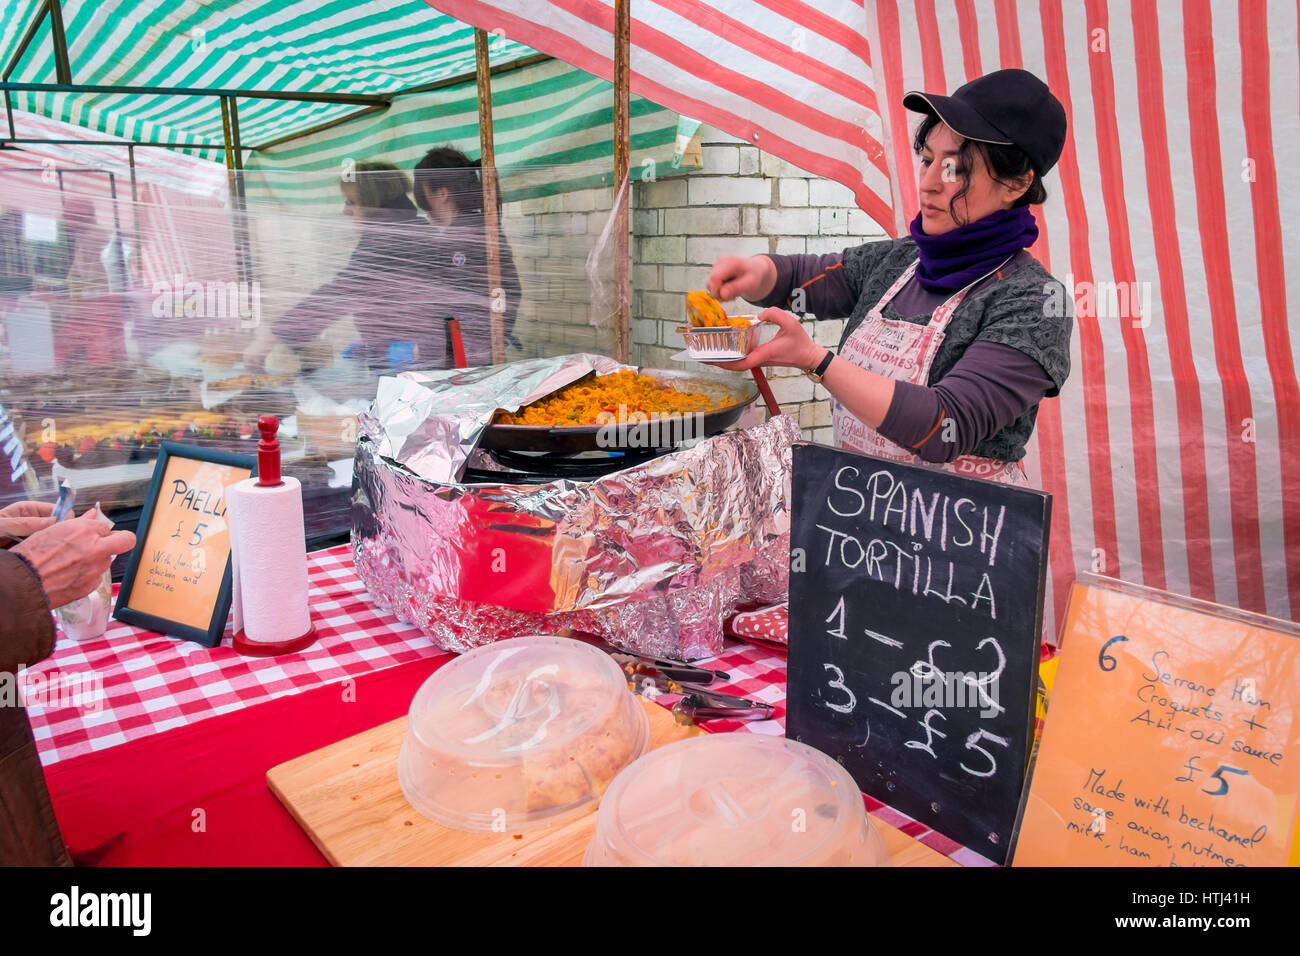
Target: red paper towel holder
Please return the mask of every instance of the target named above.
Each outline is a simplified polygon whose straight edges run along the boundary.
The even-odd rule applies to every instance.
[[[277,438],[278,420],[275,415],[262,415],[258,420],[260,439],[258,445],[258,474],[257,487],[277,487],[283,485],[281,474],[280,446]],[[245,656],[268,657],[290,653],[306,648],[316,641],[317,631],[309,609],[309,628],[302,636],[275,642],[250,641],[242,628],[235,632],[232,639],[233,650]]]

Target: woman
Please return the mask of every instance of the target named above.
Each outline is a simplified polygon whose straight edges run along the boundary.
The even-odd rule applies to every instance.
[[[1028,483],[1021,463],[1041,399],[1057,395],[1068,375],[1072,320],[1058,304],[1067,301],[1060,284],[1026,251],[1039,234],[1028,206],[1046,200],[1042,177],[1057,163],[1065,141],[1066,119],[1062,106],[1041,81],[1023,70],[1004,70],[971,81],[949,97],[912,92],[903,99],[905,108],[925,115],[912,144],[921,158],[918,179],[920,209],[907,238],[864,244],[834,255],[722,257],[714,265],[707,288],[722,301],[739,296],[766,308],[760,318],[780,327],[776,336],[744,359],[721,366],[738,371],[762,365],[800,368],[831,392],[835,444],[892,460],[939,466],[955,472],[1023,485]],[[822,318],[848,317],[837,354],[814,344],[796,316],[775,306],[787,305]]]
[[[0,689],[0,866],[46,866],[71,864],[53,809],[22,697],[11,699],[19,671],[51,656],[57,635],[50,611],[92,592],[116,555],[130,550],[136,542],[132,532],[111,531],[96,519],[84,516],[55,523],[51,504],[23,501],[0,508],[0,664],[0,676],[8,684],[7,693]]]
[[[446,146],[431,149],[414,167],[414,189],[416,202],[426,214],[434,234],[425,255],[432,271],[430,292],[438,314],[459,320],[468,366],[492,364],[491,317],[494,312],[501,316],[506,341],[510,343],[520,298],[520,284],[511,251],[503,232],[498,235],[500,286],[490,288],[487,266],[486,232],[479,164],[454,148]],[[451,364],[451,343],[445,344],[447,364]]]
[[[374,369],[383,371],[438,367],[441,363],[443,332],[433,315],[436,310],[428,290],[428,264],[424,260],[423,225],[416,207],[407,196],[412,186],[407,174],[392,164],[375,162],[357,163],[354,176],[339,183],[344,199],[343,213],[356,221],[362,233],[346,264],[333,279],[298,303],[269,329],[261,331],[245,354],[246,365],[258,368],[277,339],[300,350],[332,322],[350,313],[361,337],[350,352]]]

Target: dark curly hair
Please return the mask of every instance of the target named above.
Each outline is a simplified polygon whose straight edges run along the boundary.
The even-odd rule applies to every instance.
[[[1026,191],[1012,204],[1012,209],[1046,202],[1047,195],[1040,173],[1034,167],[1027,154],[1015,145],[992,144],[964,138],[958,152],[958,164],[961,186],[949,202],[949,214],[958,225],[966,225],[957,216],[955,209],[956,202],[965,196],[969,188],[969,171],[977,154],[981,156],[993,179],[1001,185],[1015,187],[1016,181],[1032,173],[1032,182]],[[927,114],[917,129],[913,141],[913,149],[919,156],[923,152],[930,132],[942,122],[937,115]]]
[[[430,149],[414,168],[414,191],[416,202],[426,213],[430,211],[425,195],[425,190],[434,191],[447,187],[460,215],[482,212],[482,188],[479,176],[480,162],[471,160],[462,152],[449,146],[442,146]]]

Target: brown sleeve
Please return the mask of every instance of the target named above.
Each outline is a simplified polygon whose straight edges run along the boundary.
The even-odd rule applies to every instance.
[[[55,629],[47,598],[35,570],[22,556],[8,551],[0,551],[0,606],[5,606],[6,612],[0,623],[0,672],[14,673],[20,668],[32,665],[48,657],[54,651]]]

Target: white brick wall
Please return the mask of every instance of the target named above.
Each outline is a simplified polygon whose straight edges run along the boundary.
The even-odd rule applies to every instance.
[[[809,208],[792,208],[774,207],[759,210],[759,232],[766,235],[783,236],[793,235],[804,236],[819,234],[819,215],[825,211]]]
[[[725,236],[718,237],[686,237],[686,263],[711,266],[719,257],[724,255],[751,256],[771,252],[769,240],[765,237]]]
[[[850,191],[763,152],[757,146],[705,126],[702,131],[702,168],[665,173],[655,182],[634,181],[631,212],[632,362],[651,367],[671,367],[671,356],[684,346],[676,330],[685,320],[684,291],[703,288],[713,262],[722,255],[793,254],[834,252],[885,235],[856,204]],[[510,358],[584,350],[609,353],[613,348],[608,304],[594,306],[585,260],[607,219],[614,192],[608,187],[505,204],[502,221],[519,269],[525,295],[516,329],[524,350],[512,350]],[[795,369],[769,369],[766,374],[784,411],[797,419],[806,439],[831,442],[829,394]],[[805,322],[805,327],[819,345],[836,348],[842,331],[842,320]],[[745,304],[735,305],[737,314],[757,311]]]
[[[857,204],[852,191],[847,187],[830,179],[814,179],[808,181],[809,201],[811,205],[822,207],[833,207],[856,208]]]
[[[713,262],[721,255],[792,254],[838,252],[851,245],[885,237],[883,231],[856,204],[850,189],[812,175],[743,141],[706,126],[702,130],[702,168],[633,186],[633,363],[663,368],[683,345],[676,330],[685,319],[684,291],[703,288]],[[831,442],[829,395],[796,369],[770,369],[766,372],[782,410],[798,419],[806,439]],[[816,343],[835,349],[844,328],[842,319],[804,323]],[[736,312],[751,311],[750,307],[738,303]],[[588,230],[596,232],[600,226],[589,221]]]
[[[710,205],[768,205],[772,199],[771,183],[763,179],[754,177],[720,177],[692,176],[689,182],[688,199],[691,206]]]
[[[702,158],[702,166],[701,173],[712,175],[736,175],[740,173],[740,150],[739,146],[723,145],[702,146],[701,152]]]
[[[586,271],[586,260],[595,237],[603,227],[612,204],[612,188],[599,188],[502,204],[502,224],[520,276],[522,299],[514,332],[522,348],[508,348],[508,359],[577,351],[609,352],[611,347],[608,316],[597,315]],[[634,225],[638,231],[656,235],[660,230],[660,210],[650,209],[635,212]],[[633,329],[633,336],[656,341],[659,334],[657,323],[649,322]],[[657,285],[661,279],[658,266],[637,267],[640,279]],[[684,253],[684,240],[678,240],[678,249],[659,250],[664,260],[677,262]],[[666,184],[665,197],[686,193],[684,183]],[[593,318],[604,327],[593,325]]]
[[[669,208],[664,210],[664,220],[663,233],[667,235],[733,235],[739,233],[741,227],[740,210],[736,207],[698,207],[684,206],[680,208]]]
[[[799,207],[809,205],[810,197],[809,180],[799,178],[787,177],[778,180],[779,187],[778,200],[779,205],[783,207]]]

